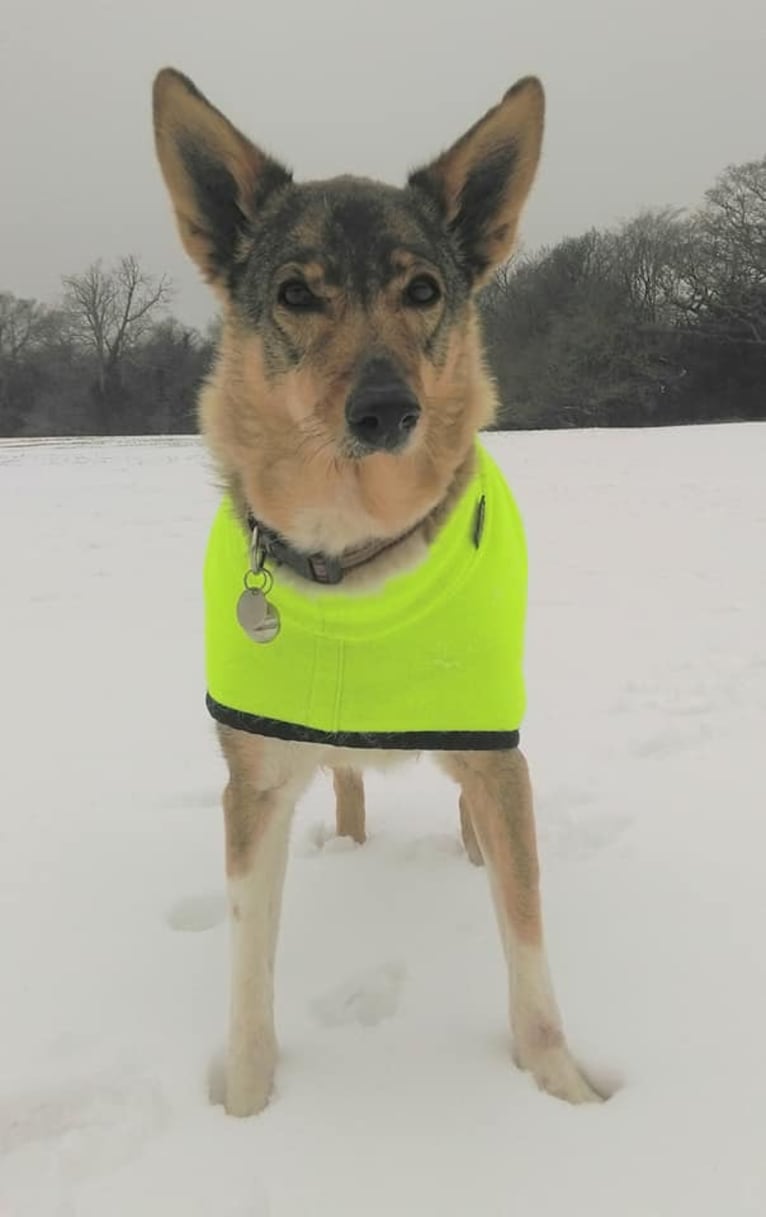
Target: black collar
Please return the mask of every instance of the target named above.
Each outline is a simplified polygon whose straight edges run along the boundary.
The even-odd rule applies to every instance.
[[[258,545],[265,559],[270,560],[277,566],[285,566],[309,581],[323,585],[338,585],[351,572],[367,564],[413,535],[423,522],[419,521],[412,528],[392,539],[370,542],[337,556],[316,552],[310,553],[296,549],[278,533],[260,522],[249,512],[247,521],[251,536],[257,528]]]

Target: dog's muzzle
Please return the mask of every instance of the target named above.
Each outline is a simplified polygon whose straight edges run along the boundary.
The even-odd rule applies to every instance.
[[[370,361],[365,365],[347,400],[345,412],[347,428],[355,443],[365,452],[396,452],[406,445],[417,425],[421,410],[417,397],[389,359],[379,358]]]

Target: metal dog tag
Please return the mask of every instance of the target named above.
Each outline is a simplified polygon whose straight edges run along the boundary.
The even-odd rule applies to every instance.
[[[241,627],[251,640],[258,643],[265,643],[270,641],[278,634],[280,627],[279,617],[276,608],[268,602],[263,592],[258,589],[246,588],[241,594],[237,603],[237,619]]]
[[[257,589],[246,588],[239,597],[236,610],[238,622],[247,635],[252,638],[258,628],[264,620],[267,614],[267,600],[261,591]]]
[[[261,624],[253,634],[254,640],[260,643],[267,643],[273,640],[278,634],[281,628],[281,624],[278,611],[274,605],[268,602],[266,604],[266,614]]]

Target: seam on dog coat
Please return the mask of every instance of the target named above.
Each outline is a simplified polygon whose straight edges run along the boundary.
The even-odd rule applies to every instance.
[[[249,640],[237,621],[236,606],[249,565],[248,538],[227,497],[218,508],[209,537],[204,570],[207,706],[215,720],[235,728],[267,736],[354,748],[453,750],[516,747],[526,701],[522,666],[528,559],[520,515],[500,470],[482,446],[477,444],[476,473],[419,565],[370,592],[300,590],[280,580],[279,568],[269,567],[275,582],[268,599],[278,608],[282,628],[274,640],[263,645]],[[476,545],[477,510],[483,497],[483,527]]]

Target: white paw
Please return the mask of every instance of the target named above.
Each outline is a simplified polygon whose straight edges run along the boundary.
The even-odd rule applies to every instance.
[[[516,1061],[520,1068],[530,1072],[539,1088],[552,1096],[573,1104],[594,1103],[603,1102],[606,1096],[602,1095],[593,1087],[571,1055],[565,1043],[555,1045],[515,1053]]]
[[[269,1103],[273,1088],[273,1071],[267,1075],[260,1075],[246,1078],[236,1077],[226,1083],[225,1111],[229,1116],[240,1118],[246,1118],[259,1114]]]
[[[248,1117],[257,1114],[267,1106],[272,1095],[277,1059],[276,1043],[271,1043],[266,1049],[261,1043],[256,1051],[245,1056],[242,1052],[229,1053],[226,1064],[224,1106],[227,1114],[237,1117]]]

